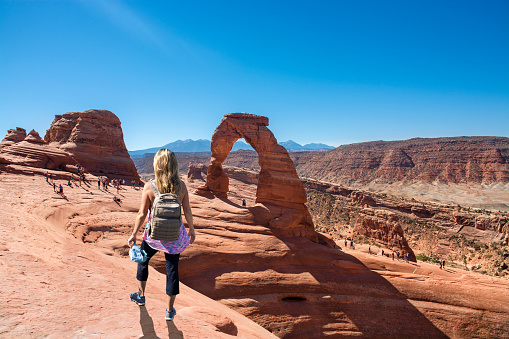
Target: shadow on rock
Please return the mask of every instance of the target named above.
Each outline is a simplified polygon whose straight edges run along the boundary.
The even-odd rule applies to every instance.
[[[170,339],[179,338],[184,338],[183,332],[178,329],[173,321],[167,321],[168,331],[168,336]]]
[[[142,330],[142,336],[139,337],[141,338],[160,338],[156,335],[153,321],[146,308],[146,307],[142,306],[140,308],[139,306],[140,312],[140,323]]]

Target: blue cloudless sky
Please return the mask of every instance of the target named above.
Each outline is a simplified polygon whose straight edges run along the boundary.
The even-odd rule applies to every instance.
[[[225,113],[246,112],[269,117],[269,127],[279,141],[293,140],[299,143],[321,142],[336,146],[355,142],[426,137],[485,135],[509,136],[509,1],[157,1],[75,0],[45,1],[0,1],[0,133],[19,126],[28,130],[36,129],[43,137],[56,114],[97,108],[111,110],[121,119],[126,145],[131,150],[158,146],[180,139],[209,139]]]

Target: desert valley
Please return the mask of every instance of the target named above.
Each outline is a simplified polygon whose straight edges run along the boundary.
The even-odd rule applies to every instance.
[[[165,260],[160,252],[154,258],[147,288],[147,306],[139,307],[129,301],[129,293],[136,290],[136,264],[129,260],[127,242],[139,207],[142,183],[153,176],[153,153],[132,160],[124,144],[121,122],[114,113],[100,109],[57,115],[44,137],[21,128],[11,128],[0,144],[0,235],[0,287],[5,300],[1,305],[0,338],[70,337],[133,338],[143,337],[198,338],[472,338],[509,338],[509,139],[501,137],[467,137],[378,141],[341,146],[329,151],[288,152],[270,131],[268,118],[245,113],[226,114],[211,135],[211,153],[177,153],[182,179],[188,185],[197,238],[180,256],[181,293],[176,300],[177,315],[172,323],[164,321],[165,283]],[[234,142],[243,138],[255,151],[230,151]],[[101,181],[126,181],[118,189],[101,185]]]

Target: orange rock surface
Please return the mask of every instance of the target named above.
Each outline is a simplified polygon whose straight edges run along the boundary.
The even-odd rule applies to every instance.
[[[272,338],[272,334],[239,313],[201,294],[181,283],[181,292],[176,301],[177,315],[172,323],[164,321],[165,293],[165,276],[151,269],[147,287],[147,307],[139,307],[129,300],[129,293],[137,290],[136,265],[127,256],[127,239],[132,228],[141,197],[141,191],[123,186],[118,196],[123,200],[120,205],[113,201],[113,194],[88,184],[65,186],[71,173],[49,170],[57,184],[63,184],[65,197],[54,192],[51,184],[46,183],[43,169],[25,166],[0,164],[0,278],[0,292],[4,297],[0,307],[0,338],[38,338],[42,337],[63,338],[140,338],[229,338],[233,335],[242,338]],[[95,183],[96,177],[87,175],[89,181]]]

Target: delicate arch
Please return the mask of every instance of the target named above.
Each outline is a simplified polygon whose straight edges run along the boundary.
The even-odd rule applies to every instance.
[[[269,121],[267,117],[259,116],[246,113],[233,113],[225,115],[213,134],[211,144],[211,164],[208,168],[206,186],[211,191],[221,194],[227,194],[229,186],[229,180],[221,165],[226,159],[234,144],[239,138],[244,138],[258,154],[260,170],[256,195],[256,202],[281,202],[301,204],[306,203],[306,193],[296,171],[293,163],[286,149],[278,143],[272,132],[268,128]]]

